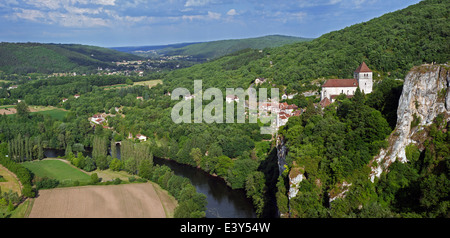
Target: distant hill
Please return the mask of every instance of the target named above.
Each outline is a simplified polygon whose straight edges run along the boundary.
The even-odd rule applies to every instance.
[[[34,73],[48,73],[71,72],[76,72],[80,73],[95,70],[99,67],[114,67],[112,61],[131,60],[143,59],[138,56],[106,48],[92,46],[73,44],[52,44],[30,43],[0,43],[0,71],[7,73],[15,73],[19,74]]]
[[[450,27],[449,23],[450,2],[442,0],[426,0],[419,3],[368,21],[325,34],[311,41],[295,43],[265,50],[261,54],[256,50],[240,51],[203,64],[184,69],[172,71],[168,76],[165,84],[169,86],[169,81],[173,81],[176,87],[180,84],[188,88],[194,79],[203,79],[203,86],[225,88],[248,87],[252,81],[259,77],[271,79],[273,84],[288,90],[300,91],[309,90],[305,86],[320,78],[351,78],[355,69],[364,61],[374,73],[374,80],[386,78],[404,78],[405,74],[414,66],[432,62],[445,63],[450,59],[450,48],[449,39]],[[198,45],[190,45],[190,49]],[[204,52],[208,51],[205,46]]]
[[[127,53],[131,53],[136,55],[148,57],[155,56],[159,56],[160,52],[164,52],[173,50],[181,48],[189,45],[203,43],[201,42],[193,42],[191,43],[183,43],[164,45],[142,46],[137,46],[115,47],[110,48],[112,49]]]
[[[241,39],[221,40],[217,41],[194,43],[185,43],[162,46],[152,46],[130,47],[121,47],[111,48],[121,51],[147,57],[158,56],[170,56],[179,55],[190,56],[197,59],[202,59],[204,60],[216,58],[248,48],[255,49],[260,49],[277,47],[293,43],[312,40],[312,39],[297,37],[277,35],[270,35],[268,36],[253,38]]]

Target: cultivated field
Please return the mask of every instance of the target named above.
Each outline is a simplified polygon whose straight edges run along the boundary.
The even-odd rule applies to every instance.
[[[50,106],[29,106],[29,110],[31,114],[38,113],[45,115],[49,115],[54,118],[59,120],[63,120],[63,119],[68,112],[68,111],[63,109]],[[15,114],[17,113],[16,106],[14,105],[3,105],[5,106],[0,106],[0,114],[9,115]]]
[[[157,186],[151,183],[141,183],[139,184],[109,185],[107,186],[92,186],[65,188],[61,188],[39,191],[39,196],[35,199],[34,204],[29,216],[31,218],[159,218],[172,217],[176,205],[176,201],[164,191]]]
[[[74,181],[85,182],[91,182],[90,175],[89,175],[76,168],[68,163],[62,161],[57,159],[47,159],[40,161],[28,161],[21,164],[26,168],[33,172],[37,177],[43,178],[45,177],[60,180],[58,181],[62,182],[70,183]]]
[[[20,196],[21,192],[21,187],[20,183],[15,175],[11,172],[1,165],[0,166],[0,176],[2,176],[2,180],[0,180],[0,184],[1,192],[7,192],[10,190],[13,192],[17,192]]]
[[[118,89],[123,88],[130,87],[138,85],[147,86],[150,88],[163,83],[162,80],[150,80],[148,81],[134,82],[133,85],[121,84],[112,85],[108,86],[103,86],[100,88],[106,89],[104,90]]]
[[[135,82],[133,85],[133,86],[138,85],[147,86],[151,88],[152,87],[156,86],[157,84],[161,84],[163,83],[162,80],[150,80],[148,81]]]
[[[5,115],[9,115],[17,113],[17,110],[16,110],[14,105],[6,105],[8,106],[4,106],[0,107],[0,114]]]

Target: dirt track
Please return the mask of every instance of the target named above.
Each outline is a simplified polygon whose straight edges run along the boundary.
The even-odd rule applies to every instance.
[[[31,218],[165,218],[166,216],[163,205],[164,203],[168,211],[173,214],[174,205],[167,206],[167,200],[171,199],[165,194],[155,191],[155,187],[149,182],[144,184],[132,184],[120,185],[98,186],[92,186],[52,189],[39,191],[39,196],[35,199],[33,207],[29,216]]]

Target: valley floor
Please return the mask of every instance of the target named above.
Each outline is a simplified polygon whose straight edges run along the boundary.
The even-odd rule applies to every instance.
[[[52,189],[39,191],[39,196],[35,199],[33,207],[29,216],[31,218],[160,218],[173,217],[173,212],[176,206],[176,201],[158,186],[152,183],[142,183],[138,184],[111,185],[105,186],[90,186]]]

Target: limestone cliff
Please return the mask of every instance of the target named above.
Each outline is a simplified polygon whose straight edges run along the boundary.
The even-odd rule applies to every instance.
[[[277,155],[278,159],[277,161],[280,175],[283,173],[286,168],[286,162],[287,148],[285,144],[284,138],[280,137],[277,137]]]
[[[430,125],[438,114],[444,114],[445,119],[448,120],[450,116],[450,90],[448,89],[450,82],[449,69],[449,65],[431,65],[427,64],[413,68],[407,75],[404,81],[403,90],[399,102],[397,113],[397,122],[396,127],[389,138],[389,145],[387,149],[382,149],[372,162],[372,171],[370,175],[371,182],[374,182],[375,178],[380,176],[382,172],[386,170],[390,164],[397,159],[402,162],[407,162],[405,151],[405,147],[411,143],[420,144],[420,137],[414,135],[421,131],[422,127]]]

